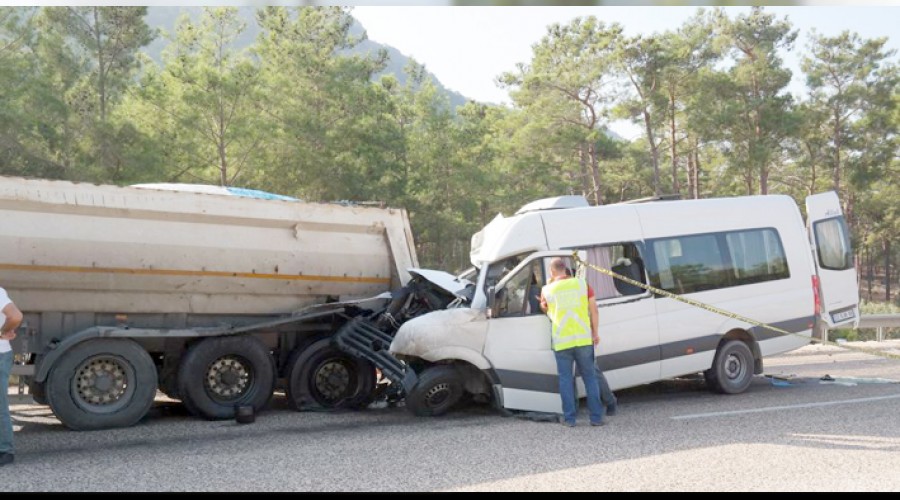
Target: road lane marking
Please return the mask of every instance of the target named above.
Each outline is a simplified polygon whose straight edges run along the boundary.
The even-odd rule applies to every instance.
[[[682,420],[702,418],[716,417],[776,411],[805,408],[823,407],[827,406],[878,401],[892,399],[900,399],[900,394],[895,395],[853,399],[839,401],[835,401],[771,407],[732,411],[703,413],[675,416],[670,418],[676,420]]]

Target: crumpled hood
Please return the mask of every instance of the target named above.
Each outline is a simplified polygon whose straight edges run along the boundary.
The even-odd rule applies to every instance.
[[[486,326],[485,321],[476,321],[484,318],[484,311],[470,308],[452,308],[428,313],[405,322],[396,333],[390,347],[390,353],[399,354],[426,358],[426,353],[449,346],[457,346],[472,349],[480,353],[482,349],[486,332]]]
[[[474,284],[466,279],[461,279],[449,273],[442,271],[428,269],[414,268],[410,268],[406,270],[413,276],[419,276],[424,279],[455,296],[460,296],[461,292],[468,286]]]

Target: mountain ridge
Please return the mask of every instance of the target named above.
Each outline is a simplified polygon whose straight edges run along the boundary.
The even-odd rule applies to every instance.
[[[401,84],[405,84],[407,77],[404,71],[405,66],[413,59],[407,56],[395,47],[366,38],[347,52],[354,54],[376,53],[383,48],[387,51],[388,63],[384,70],[372,77],[379,78],[383,75],[393,74]],[[175,7],[149,6],[145,21],[151,29],[157,28],[168,33],[173,33],[178,18],[183,14],[189,14],[193,20],[198,20],[204,7]],[[236,47],[243,48],[252,45],[261,31],[255,19],[256,7],[244,6],[237,7],[239,18],[248,25],[236,40]],[[447,95],[452,110],[472,100],[459,93],[444,86],[437,77],[427,70],[425,65],[426,74],[440,91]],[[163,49],[169,42],[161,35],[143,50],[155,61],[160,62]],[[354,17],[354,22],[349,32],[358,37],[364,33],[366,28]]]

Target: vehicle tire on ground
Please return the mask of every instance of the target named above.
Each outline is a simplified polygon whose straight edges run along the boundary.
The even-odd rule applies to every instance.
[[[366,407],[374,398],[376,386],[376,369],[370,362],[352,356],[336,348],[329,338],[318,340],[302,349],[297,349],[289,356],[286,394],[290,406],[299,411],[310,409],[334,410],[339,409],[358,409]]]
[[[439,416],[448,412],[460,401],[464,394],[464,390],[462,378],[455,367],[448,365],[438,365],[426,368],[420,373],[416,384],[405,398],[405,404],[407,409],[417,416]]]
[[[48,405],[46,393],[46,387],[44,383],[40,383],[32,379],[31,379],[28,384],[29,389],[28,390],[30,396],[31,396],[35,403],[42,405]]]
[[[136,342],[126,339],[94,339],[77,344],[64,353],[50,370],[44,389],[47,401],[54,413],[64,425],[74,430],[89,430],[132,426],[145,416],[155,399],[157,387],[157,370],[150,355]]]
[[[251,335],[207,338],[191,346],[181,361],[178,373],[177,393],[190,414],[210,420],[234,419],[236,406],[252,406],[255,413],[267,405],[273,394],[275,379],[275,364],[271,351],[259,340]]]
[[[745,342],[738,340],[730,340],[720,345],[715,356],[712,367],[703,374],[708,385],[713,391],[726,394],[736,394],[745,391],[749,386],[753,378],[755,362],[751,350]]]

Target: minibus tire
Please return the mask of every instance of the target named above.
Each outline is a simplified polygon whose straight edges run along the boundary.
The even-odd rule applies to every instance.
[[[737,394],[745,391],[751,383],[754,372],[754,357],[749,347],[745,342],[738,340],[730,340],[720,345],[715,356],[712,367],[703,374],[710,388],[716,392],[727,394]]]
[[[416,384],[405,398],[405,404],[408,410],[417,416],[439,416],[447,413],[460,401],[465,392],[462,379],[457,369],[449,365],[439,365],[426,368],[419,376]]]

